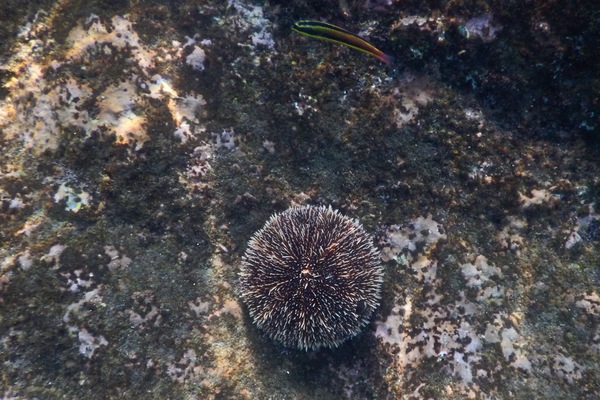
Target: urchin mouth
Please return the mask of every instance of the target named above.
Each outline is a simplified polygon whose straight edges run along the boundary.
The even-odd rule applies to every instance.
[[[300,271],[299,278],[302,279],[308,279],[317,278],[321,275],[317,273],[314,270],[309,267],[305,267],[301,270]]]
[[[305,291],[310,287],[308,286],[312,286],[319,276],[319,275],[315,273],[309,268],[305,268],[300,271],[298,278],[299,280],[299,287],[303,289]]]

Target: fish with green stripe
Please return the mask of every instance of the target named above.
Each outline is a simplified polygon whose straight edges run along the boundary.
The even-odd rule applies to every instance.
[[[324,22],[311,20],[302,20],[294,23],[292,29],[298,33],[312,37],[331,41],[339,43],[374,56],[388,65],[392,63],[392,57],[386,54],[370,43],[358,36],[342,28],[332,24]]]

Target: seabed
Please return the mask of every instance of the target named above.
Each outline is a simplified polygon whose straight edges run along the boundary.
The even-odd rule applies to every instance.
[[[0,399],[596,399],[600,397],[600,108],[600,19],[596,2],[497,1],[355,1],[291,2],[238,0],[111,2],[60,1],[0,3]],[[240,259],[252,234],[274,213],[299,204],[328,205],[361,222],[380,251],[385,274],[381,304],[364,332],[336,348],[308,352],[285,349],[260,335],[236,293]],[[341,45],[299,35],[290,28],[299,19],[323,20],[345,27],[394,57],[392,66]]]

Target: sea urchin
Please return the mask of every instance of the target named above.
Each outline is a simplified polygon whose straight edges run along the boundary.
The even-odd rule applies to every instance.
[[[263,228],[254,234],[243,257],[240,275],[240,294],[255,324],[271,338],[287,347],[308,350],[323,347],[334,347],[360,332],[379,303],[383,272],[380,265],[378,253],[374,247],[371,238],[357,221],[344,216],[330,207],[303,206],[291,208],[279,214],[273,215]]]

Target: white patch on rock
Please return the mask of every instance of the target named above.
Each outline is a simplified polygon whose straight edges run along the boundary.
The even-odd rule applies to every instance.
[[[503,275],[499,269],[492,264],[488,263],[487,258],[482,255],[478,255],[475,259],[473,263],[466,263],[460,266],[463,274],[463,275],[467,281],[467,287],[480,287],[490,280],[491,276],[497,276],[501,278]]]
[[[78,333],[78,338],[80,343],[79,350],[80,354],[81,354],[88,358],[91,358],[99,347],[108,345],[108,341],[102,335],[94,336],[83,327]]]
[[[534,205],[540,205],[551,201],[553,198],[551,194],[548,190],[544,189],[531,189],[531,196],[527,196],[522,193],[519,193],[520,200],[522,208],[528,208]]]
[[[203,71],[205,68],[204,62],[206,61],[206,53],[202,48],[198,46],[194,46],[194,50],[186,57],[186,64],[190,66],[197,71]]]
[[[436,245],[438,241],[446,238],[443,227],[430,217],[419,217],[415,220],[403,226],[397,225],[392,225],[387,228],[383,237],[380,241],[382,248],[381,253],[381,257],[383,261],[395,260],[401,263],[401,256],[405,255],[409,262],[413,258],[410,252],[416,251],[418,246],[422,246],[425,252]]]

